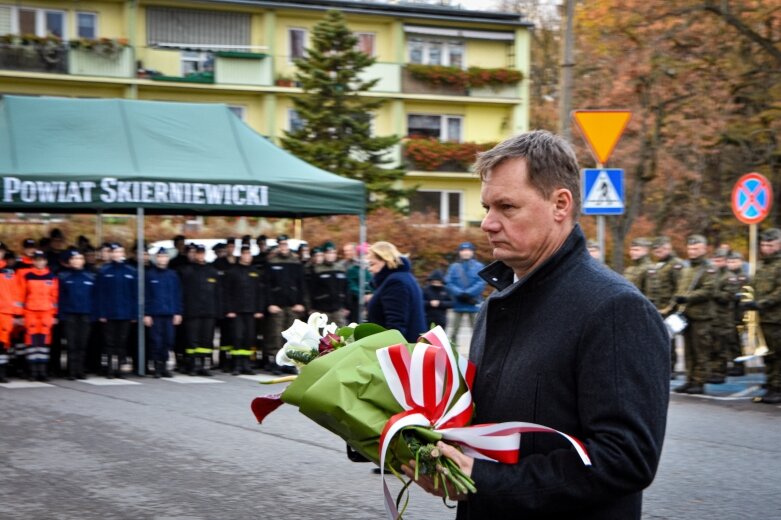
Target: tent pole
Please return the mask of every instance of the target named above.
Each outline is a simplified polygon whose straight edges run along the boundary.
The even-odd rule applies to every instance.
[[[96,235],[96,243],[95,247],[99,249],[103,241],[103,213],[101,208],[97,210],[96,223],[95,225],[96,229],[95,231]]]
[[[359,262],[359,287],[358,316],[355,323],[361,323],[363,320],[363,314],[365,303],[365,287],[366,281],[364,265],[364,256],[363,245],[366,241],[367,230],[366,229],[366,218],[365,214],[360,214],[358,258]]]
[[[144,211],[143,207],[137,207],[137,249],[136,254],[137,258],[138,280],[138,319],[137,323],[138,339],[138,352],[137,357],[138,363],[138,375],[144,376],[146,371],[145,346],[145,329],[144,322],[145,300],[145,280],[144,263],[145,249],[144,245],[145,241],[144,232]]]

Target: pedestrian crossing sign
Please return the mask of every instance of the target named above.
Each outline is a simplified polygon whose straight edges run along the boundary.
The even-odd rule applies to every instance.
[[[583,195],[582,214],[587,215],[615,215],[624,213],[624,169],[605,169],[582,169]]]

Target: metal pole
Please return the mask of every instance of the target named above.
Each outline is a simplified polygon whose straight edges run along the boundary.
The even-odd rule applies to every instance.
[[[602,263],[605,263],[605,215],[597,215],[597,240],[599,245],[601,258]]]
[[[749,276],[752,282],[756,272],[757,260],[757,247],[758,229],[757,224],[751,224],[749,228],[750,233],[749,250]]]
[[[562,59],[560,77],[560,125],[559,132],[567,141],[572,142],[570,117],[571,107],[572,91],[574,62],[573,61],[574,34],[573,25],[575,0],[566,0],[564,18],[565,18],[562,53]]]
[[[137,257],[138,281],[138,319],[137,323],[138,337],[138,374],[144,377],[146,370],[145,347],[145,329],[144,322],[145,300],[145,281],[144,250],[144,209],[141,207],[137,207],[137,249],[136,253]]]
[[[359,241],[358,254],[359,270],[358,317],[353,317],[356,323],[362,323],[365,295],[365,285],[366,281],[364,265],[364,254],[362,245],[366,242],[366,218],[364,214],[359,215],[360,222],[359,229]]]

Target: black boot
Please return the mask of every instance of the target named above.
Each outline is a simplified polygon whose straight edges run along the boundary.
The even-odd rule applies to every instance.
[[[37,363],[29,363],[28,368],[29,371],[28,378],[29,381],[35,381],[37,380],[38,374]]]
[[[155,361],[154,363],[155,369],[154,378],[158,378],[162,377],[163,367],[163,363],[159,362],[160,361]]]
[[[47,373],[48,369],[47,364],[45,363],[41,363],[38,369],[39,370],[38,375],[38,379],[43,382],[49,381],[49,378]]]
[[[237,356],[233,356],[232,359],[233,368],[232,373],[233,376],[236,376],[240,374],[242,369],[242,363],[241,358]]]
[[[5,376],[6,376],[6,366],[7,365],[4,364],[0,365],[0,383],[7,383],[8,381]]]

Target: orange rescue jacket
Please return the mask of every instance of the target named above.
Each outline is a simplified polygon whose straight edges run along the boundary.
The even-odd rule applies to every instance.
[[[26,269],[19,274],[21,295],[25,310],[36,311],[49,311],[53,313],[57,313],[58,291],[58,278],[47,268],[42,269],[33,268]]]

